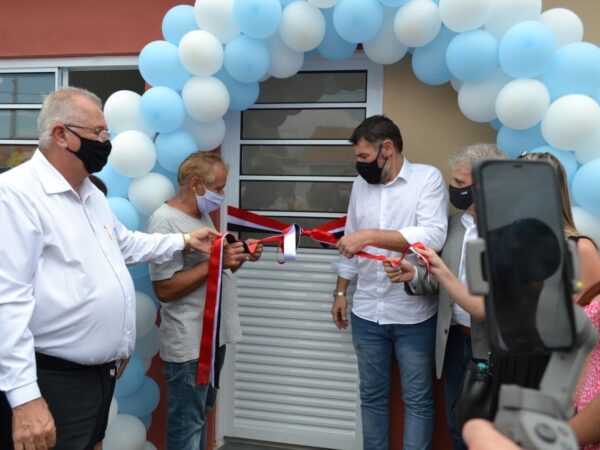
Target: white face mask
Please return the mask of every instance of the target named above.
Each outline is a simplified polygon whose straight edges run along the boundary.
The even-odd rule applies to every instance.
[[[224,195],[220,195],[212,191],[205,187],[205,195],[196,195],[198,207],[201,213],[209,213],[216,210],[220,208],[224,201],[225,197]]]

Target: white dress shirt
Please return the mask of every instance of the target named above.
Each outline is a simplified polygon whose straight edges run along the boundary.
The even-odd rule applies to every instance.
[[[465,229],[465,233],[463,238],[462,249],[458,278],[465,286],[468,286],[466,268],[466,246],[468,242],[478,237],[478,232],[474,217],[465,211],[461,217],[461,222]],[[455,302],[453,304],[453,309],[452,324],[458,324],[469,327],[471,326],[471,321],[470,314]]]
[[[411,163],[405,158],[401,170],[396,178],[386,185],[370,185],[360,175],[354,180],[348,211],[345,234],[365,229],[398,230],[410,244],[420,242],[438,251],[446,240],[448,199],[444,180],[439,170],[432,166]],[[353,300],[353,313],[364,319],[383,324],[410,324],[422,322],[435,314],[437,306],[436,299],[423,296],[410,296],[405,293],[403,283],[391,283],[388,278],[381,262],[359,257],[348,259],[341,256],[338,265],[338,276],[350,280],[358,275],[357,287]],[[391,257],[398,257],[399,253],[368,246],[362,249],[369,253]]]
[[[135,289],[126,264],[150,261],[161,262],[169,259],[184,246],[181,234],[151,235],[127,230],[115,217],[102,193],[86,178],[81,185],[78,194],[38,149],[30,161],[0,175],[0,389],[6,392],[10,405],[14,407],[39,397],[34,351],[86,365],[99,364],[130,356],[135,342]]]

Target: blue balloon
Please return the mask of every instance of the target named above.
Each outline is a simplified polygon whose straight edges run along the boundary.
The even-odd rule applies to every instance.
[[[239,35],[231,40],[225,47],[224,54],[224,65],[228,73],[236,80],[245,83],[259,82],[267,73],[270,65],[270,56],[267,48],[264,42],[244,35]]]
[[[197,150],[197,146],[195,140],[188,132],[182,130],[178,130],[170,133],[161,133],[156,137],[155,144],[157,159],[161,166],[171,172],[177,173],[182,162],[190,155]]]
[[[139,418],[151,414],[158,404],[160,395],[159,388],[155,381],[146,376],[143,381],[139,389],[129,395],[117,396],[119,411],[120,414],[127,414],[135,416]]]
[[[578,169],[573,179],[571,187],[573,196],[578,204],[593,214],[600,215],[600,203],[598,193],[600,190],[600,159],[595,159],[585,164]]]
[[[148,126],[155,131],[162,133],[174,131],[179,128],[185,119],[186,113],[183,102],[179,94],[172,89],[165,87],[153,87],[145,92],[142,96],[140,106],[140,111],[143,119]]]
[[[162,32],[164,39],[176,45],[178,45],[182,37],[188,32],[199,29],[196,19],[194,7],[190,5],[177,5],[169,10],[165,15],[162,22]]]
[[[106,196],[113,197],[127,197],[129,186],[132,180],[128,177],[122,175],[115,170],[110,160],[101,171],[95,174],[106,184],[108,191]]]
[[[475,30],[458,34],[452,39],[447,48],[446,55],[446,60],[447,66],[451,73],[457,78],[463,81],[478,81],[486,79],[495,73],[498,61],[498,44],[496,38],[489,32],[482,30]]]
[[[578,164],[573,152],[569,151],[560,150],[548,145],[534,148],[531,152],[536,153],[547,153],[551,154],[557,158],[563,166],[565,170],[569,184],[571,182],[578,168]]]
[[[335,29],[344,40],[354,43],[367,42],[376,36],[382,26],[384,10],[383,6],[379,0],[339,0],[333,9],[333,21]]]
[[[585,42],[576,42],[564,46],[558,49],[555,53],[546,72],[542,76],[542,80],[548,89],[552,100],[565,95],[572,94],[580,94],[592,96],[598,95],[598,86],[600,86],[600,48],[593,44]]]
[[[267,38],[276,32],[282,20],[282,7],[279,0],[235,0],[233,6],[233,18],[235,23],[242,32],[247,35],[254,38],[261,39]]]
[[[139,56],[139,69],[142,76],[146,82],[152,86],[164,86],[178,91],[182,89],[184,85],[192,76],[184,67],[179,58],[178,49],[174,44],[164,41],[153,41],[145,46],[142,50]]]
[[[547,144],[541,133],[540,123],[531,128],[523,130],[516,130],[503,126],[499,131],[497,137],[497,146],[501,149],[511,158],[515,158],[525,151],[530,151],[533,149]]]
[[[140,221],[138,213],[136,209],[129,200],[121,197],[109,197],[108,200],[109,205],[116,218],[128,229],[134,231],[139,230]]]
[[[243,111],[253,106],[259,98],[259,82],[247,83],[242,83],[233,78],[223,67],[215,76],[224,83],[228,90],[230,95],[230,102],[229,109],[232,111]]]
[[[505,73],[514,78],[530,78],[538,76],[548,68],[556,47],[556,39],[553,32],[545,25],[536,21],[524,21],[513,26],[505,33],[500,42],[498,50],[498,54],[500,65]]]
[[[144,425],[147,431],[150,429],[152,422],[152,415],[150,414],[142,417],[139,417],[140,420]]]
[[[403,5],[409,1],[407,0],[380,0],[383,5],[391,7],[398,7]]]
[[[498,119],[495,119],[491,121],[490,120],[489,124],[492,128],[498,131],[503,126],[502,122]]]
[[[446,83],[451,79],[452,75],[446,63],[446,53],[449,44],[456,34],[456,33],[443,26],[440,31],[433,41],[421,47],[415,48],[412,58],[412,67],[415,74],[418,79],[427,84],[434,85],[440,85]]]
[[[326,34],[316,50],[318,53],[328,60],[337,61],[343,60],[349,58],[354,52],[356,48],[356,43],[348,42],[341,37],[336,30],[333,23],[333,9],[326,9],[322,11],[326,21]]]
[[[157,309],[160,307],[160,303],[156,297],[153,285],[148,273],[148,270],[146,270],[146,275],[140,278],[136,278],[134,281],[136,291],[138,291],[147,294],[153,302]]]
[[[144,364],[138,356],[132,355],[122,375],[116,383],[115,388],[115,394],[118,398],[122,396],[128,396],[140,389],[144,380],[145,370]],[[120,406],[119,409],[121,411]]]
[[[144,277],[149,277],[149,271],[148,264],[135,264],[133,265],[128,265],[127,267],[129,272],[132,277],[132,278],[136,279]]]
[[[282,6],[283,7],[284,7],[297,0],[280,0],[280,2]]]

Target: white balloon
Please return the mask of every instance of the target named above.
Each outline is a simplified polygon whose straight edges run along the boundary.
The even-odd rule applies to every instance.
[[[137,291],[135,292],[136,298],[136,339],[143,338],[146,334],[150,332],[155,324],[157,312],[157,308],[151,298],[143,292]]]
[[[185,34],[180,41],[178,49],[181,62],[184,67],[190,72],[199,76],[208,76],[218,72],[223,64],[223,47],[221,42],[212,34],[205,30],[194,30]]]
[[[379,64],[392,64],[403,58],[407,52],[408,47],[403,44],[396,38],[394,26],[395,17],[394,13],[395,9],[384,6],[384,19],[380,29],[373,39],[363,44],[365,54],[373,61]]]
[[[575,205],[572,209],[572,213],[576,228],[581,233],[591,238],[600,246],[600,217],[595,215],[581,207]]]
[[[108,419],[107,423],[107,427],[109,427],[114,418],[117,416],[118,412],[118,401],[117,399],[114,395],[111,400],[111,404],[110,405]]]
[[[570,43],[582,41],[584,33],[584,27],[580,18],[573,11],[563,8],[556,8],[545,11],[541,14],[540,21],[545,24],[548,28],[552,30],[556,38],[556,47],[558,48]]]
[[[450,83],[453,89],[458,93],[463,83],[463,81],[457,78],[453,78],[455,77],[451,78]]]
[[[128,194],[129,199],[138,211],[144,215],[148,216],[163,203],[171,199],[175,194],[175,190],[173,185],[167,177],[157,173],[151,172],[143,176],[132,181],[129,187]]]
[[[301,69],[304,62],[304,53],[292,49],[284,44],[279,34],[275,33],[264,41],[269,52],[270,58],[270,63],[268,71],[268,74],[276,78],[287,78],[293,76]]]
[[[226,128],[225,122],[223,118],[220,118],[212,122],[198,122],[189,117],[187,117],[181,128],[192,135],[196,141],[199,151],[205,151],[212,150],[220,146],[225,138]]]
[[[239,29],[235,24],[233,17],[233,8],[234,0],[196,0],[194,7],[195,9],[196,21],[200,28],[213,34],[224,44],[228,42],[240,33]]]
[[[403,44],[408,47],[418,47],[423,46],[432,41],[441,29],[441,20],[438,6],[431,0],[412,0],[400,8],[396,13],[394,21],[394,29],[397,39]]]
[[[481,27],[491,16],[494,4],[494,0],[440,0],[439,4],[439,8],[441,19],[447,28],[453,31],[460,32],[477,29]]]
[[[116,134],[128,130],[137,130],[142,132],[150,137],[154,137],[154,132],[146,125],[141,115],[140,110],[141,95],[135,92],[127,90],[122,90],[114,93],[107,99],[104,105],[104,114],[108,127],[111,132]]]
[[[590,138],[575,148],[575,155],[576,159],[580,164],[584,164],[593,160],[600,158],[600,127],[592,134]]]
[[[147,440],[141,450],[157,450],[157,449],[153,444],[148,441]]]
[[[498,119],[506,126],[513,129],[527,129],[532,127],[541,121],[550,104],[550,95],[545,85],[537,79],[518,79],[509,82],[502,88],[497,97],[495,107]]]
[[[308,0],[308,2],[316,7],[323,9],[324,9],[330,8],[336,5],[337,1],[338,0]]]
[[[160,344],[160,340],[158,328],[155,324],[149,332],[141,338],[137,338],[135,348],[134,354],[138,356],[142,361],[151,360],[159,351]]]
[[[580,147],[593,138],[595,132],[600,126],[600,106],[591,98],[587,96],[579,94],[571,94],[559,98],[550,105],[542,121],[541,131],[544,138],[549,144],[559,149],[566,150],[573,150]]]
[[[203,122],[209,122],[214,121],[222,117],[226,112],[229,107],[230,100],[229,93],[224,83],[215,77],[194,77],[187,81],[182,90],[182,97],[187,113],[194,119]]]
[[[118,414],[114,419],[106,431],[106,435],[103,442],[103,450],[141,450],[145,444],[146,440],[146,430],[144,424],[136,417],[130,415]]]
[[[326,22],[322,12],[316,7],[305,1],[294,1],[284,8],[279,33],[284,43],[293,50],[305,52],[315,49],[321,42],[325,36],[326,26]]]
[[[502,70],[498,69],[494,75],[487,79],[475,82],[464,82],[459,90],[458,99],[459,107],[466,117],[476,122],[488,122],[496,119],[495,104],[497,95],[504,86],[510,79]]]
[[[112,149],[110,157],[111,162],[116,171],[125,176],[135,178],[146,174],[154,167],[156,160],[156,153],[153,141],[147,135],[140,131],[134,130],[120,132],[112,141]]]
[[[542,0],[496,0],[490,17],[485,23],[485,30],[491,33],[499,40],[509,28],[520,22],[530,20],[537,20],[541,17],[542,4]]]

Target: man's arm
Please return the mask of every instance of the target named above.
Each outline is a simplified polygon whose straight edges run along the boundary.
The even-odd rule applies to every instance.
[[[0,371],[3,375],[0,379],[0,390],[5,391],[9,403],[13,409],[13,437],[15,448],[44,448],[55,445],[55,426],[51,415],[38,387],[34,351],[34,338],[28,327],[33,311],[35,303],[32,284],[37,262],[41,256],[43,243],[41,228],[37,218],[21,195],[0,187],[0,234],[2,241],[0,248],[0,328],[2,335],[0,342]]]
[[[586,408],[580,411],[569,420],[568,423],[573,430],[580,445],[594,444],[600,442],[600,426],[598,425],[600,421],[600,393],[589,404]]]

